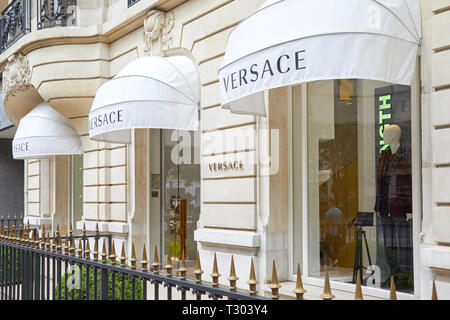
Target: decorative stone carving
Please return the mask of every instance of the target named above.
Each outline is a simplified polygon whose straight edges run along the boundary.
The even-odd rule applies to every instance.
[[[26,90],[27,88],[32,86],[31,81],[31,69],[28,61],[26,57],[19,53],[20,54],[15,54],[8,59],[8,62],[3,73],[3,91],[4,101],[6,101],[9,97],[14,96],[18,93]]]
[[[167,50],[172,46],[173,40],[173,34],[170,32],[173,30],[175,19],[173,11],[166,13],[156,10],[151,10],[148,14],[144,22],[144,27],[145,47],[144,51],[145,55],[161,55],[163,50]]]

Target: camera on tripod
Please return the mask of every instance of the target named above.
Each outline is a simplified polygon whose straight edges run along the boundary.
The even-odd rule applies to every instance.
[[[356,216],[354,218],[347,226],[347,228],[351,228],[352,226],[365,227],[373,226],[373,212],[357,212]]]
[[[358,228],[356,232],[356,243],[353,272],[352,283],[356,283],[357,272],[360,272],[361,280],[364,286],[366,283],[366,279],[363,278],[363,269],[369,270],[368,268],[363,266],[363,245],[365,245],[366,252],[369,265],[371,267],[372,263],[366,235],[366,231],[361,228],[366,227],[373,226],[373,212],[358,212],[354,218],[347,226],[348,230],[353,226],[357,226]],[[372,270],[371,275],[374,271]]]

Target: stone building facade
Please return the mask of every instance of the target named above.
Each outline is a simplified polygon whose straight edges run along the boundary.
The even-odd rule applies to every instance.
[[[200,254],[205,281],[211,272],[215,252],[224,284],[232,254],[236,263],[239,287],[246,288],[252,258],[255,263],[260,292],[264,291],[271,279],[272,261],[276,260],[279,280],[283,282],[295,281],[298,262],[304,270],[309,256],[303,252],[308,246],[307,207],[297,200],[308,195],[307,184],[295,184],[295,180],[305,179],[306,169],[297,170],[292,160],[296,152],[303,152],[292,146],[305,131],[302,126],[291,122],[294,100],[307,101],[308,87],[272,89],[266,93],[268,117],[234,114],[221,108],[218,73],[222,63],[230,31],[263,4],[265,0],[138,0],[78,0],[69,2],[71,21],[65,25],[48,28],[38,24],[38,5],[31,0],[29,30],[3,48],[0,57],[0,68],[3,72],[3,87],[5,111],[14,125],[40,102],[45,101],[70,120],[79,134],[84,150],[83,157],[63,156],[25,161],[24,194],[25,222],[39,228],[45,225],[47,230],[60,226],[64,234],[71,225],[79,231],[85,226],[88,232],[94,232],[97,225],[100,231],[114,234],[117,253],[123,240],[129,253],[133,242],[140,253],[144,244],[149,251],[157,246],[164,261],[168,243],[165,238],[168,188],[173,179],[168,177],[164,146],[173,146],[173,140],[167,142],[169,135],[159,130],[137,129],[133,131],[132,143],[127,145],[96,142],[89,139],[89,113],[98,88],[113,77],[128,63],[146,55],[170,56],[183,54],[196,62],[201,84],[200,131],[191,137],[200,143],[192,148],[198,171],[190,182],[195,190],[199,215],[190,225],[188,237]],[[413,291],[399,294],[401,299],[428,299],[435,279],[440,297],[450,299],[450,168],[450,112],[447,107],[450,101],[450,0],[421,0],[423,35],[413,93],[413,105],[417,99],[417,112],[412,112],[412,138],[419,147],[412,157],[418,171],[413,176],[414,201],[413,224],[414,262]],[[319,297],[313,293],[323,287],[323,278],[304,274],[312,299]],[[333,283],[331,287],[345,297],[351,296],[354,285]],[[375,298],[388,298],[389,291],[367,287],[364,293]],[[239,162],[238,170],[214,170],[214,166],[226,162]],[[279,141],[276,169],[266,159],[274,153],[273,140]],[[1,1],[1,9],[5,8],[16,1]],[[300,220],[293,214],[299,210],[300,214]],[[293,294],[287,288],[283,294]]]

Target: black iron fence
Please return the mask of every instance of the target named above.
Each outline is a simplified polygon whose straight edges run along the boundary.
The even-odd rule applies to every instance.
[[[63,26],[71,26],[76,25],[77,0],[38,0],[37,20],[37,25],[38,29],[48,28],[52,27]]]
[[[6,227],[0,231],[0,300],[124,300],[195,299],[239,299],[252,300],[269,298],[256,295],[253,263],[253,279],[249,279],[250,292],[241,292],[236,289],[236,276],[230,276],[230,288],[219,287],[216,260],[212,285],[202,283],[200,261],[198,260],[197,269],[193,272],[196,277],[195,281],[187,280],[184,264],[175,273],[169,256],[167,265],[162,268],[155,253],[155,260],[150,267],[144,247],[140,270],[137,269],[134,245],[128,266],[123,244],[121,254],[118,258],[111,243],[111,235],[84,235],[76,237],[72,234],[60,237],[57,232],[51,237],[42,232],[40,238],[37,231],[30,233],[29,229],[17,230]],[[91,252],[89,238],[93,238],[94,247]],[[100,251],[99,240],[103,240]],[[159,271],[165,269],[164,275]]]
[[[23,219],[22,215],[0,215],[0,228],[2,229],[6,226],[10,229],[13,225],[18,226],[22,223]]]
[[[24,35],[31,31],[31,0],[13,0],[8,6],[1,14],[0,27],[0,42],[1,46],[0,49],[0,53],[4,51]]]

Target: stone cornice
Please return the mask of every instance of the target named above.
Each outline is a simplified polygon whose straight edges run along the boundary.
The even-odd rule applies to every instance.
[[[30,52],[43,47],[54,46],[68,44],[81,44],[102,43],[109,44],[129,33],[143,26],[149,10],[161,8],[167,10],[185,1],[175,0],[172,1],[164,0],[158,1],[143,1],[128,9],[129,13],[125,14],[120,18],[115,20],[106,22],[101,25],[95,25],[79,27],[62,27],[39,30],[33,28],[31,32],[25,35],[0,55],[0,70],[4,69],[9,57],[16,53],[20,53],[25,56]]]

